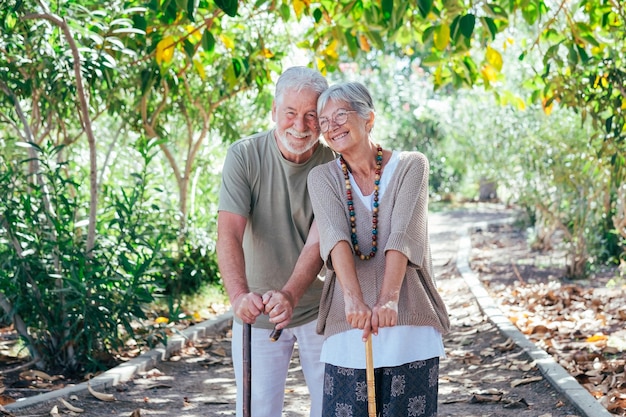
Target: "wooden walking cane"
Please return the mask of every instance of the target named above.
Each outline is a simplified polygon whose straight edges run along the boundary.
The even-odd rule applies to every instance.
[[[247,323],[243,323],[243,362],[242,360],[243,368],[243,417],[251,417],[251,340],[251,324]]]
[[[374,369],[373,359],[372,344],[372,336],[370,333],[365,343],[366,355],[366,378],[367,386],[368,408],[368,417],[376,417],[376,405],[375,392]]]

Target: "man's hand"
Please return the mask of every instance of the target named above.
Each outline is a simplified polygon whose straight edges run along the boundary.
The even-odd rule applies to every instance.
[[[264,306],[264,312],[269,315],[269,320],[276,325],[275,328],[280,330],[285,328],[291,320],[293,312],[294,306],[293,298],[290,295],[283,291],[270,290],[264,294],[262,298]]]
[[[232,304],[233,311],[236,316],[241,318],[244,323],[253,324],[258,316],[264,312],[264,306],[262,297],[258,294],[250,292],[251,293],[244,293],[236,297],[231,304]]]

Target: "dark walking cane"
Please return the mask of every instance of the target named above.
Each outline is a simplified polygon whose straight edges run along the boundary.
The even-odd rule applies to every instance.
[[[243,417],[250,417],[251,415],[251,364],[251,324],[247,323],[243,323],[243,373],[244,371],[243,380]]]
[[[251,417],[251,379],[252,375],[251,368],[251,324],[243,323],[243,359],[242,363],[243,367],[243,417]],[[277,341],[282,333],[282,330],[274,329],[270,336],[270,341]]]

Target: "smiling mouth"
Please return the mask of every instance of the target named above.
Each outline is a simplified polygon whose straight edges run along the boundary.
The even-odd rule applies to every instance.
[[[311,134],[307,132],[308,133],[298,133],[291,131],[290,131],[286,133],[290,134],[289,135],[296,139],[303,140],[301,139],[306,139],[311,136]]]
[[[344,137],[349,133],[347,132],[345,132],[337,136],[331,138],[333,141],[342,139]]]

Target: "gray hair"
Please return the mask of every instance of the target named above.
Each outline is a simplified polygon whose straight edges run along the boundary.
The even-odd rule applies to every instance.
[[[328,89],[328,82],[319,71],[303,66],[294,66],[285,70],[277,80],[274,99],[279,103],[282,101],[283,94],[288,90],[293,90],[296,92],[300,92],[303,90],[309,89],[319,94]]]
[[[317,110],[318,114],[320,114],[329,101],[341,101],[350,105],[351,109],[357,112],[359,116],[365,119],[369,118],[371,113],[375,112],[373,100],[367,88],[362,84],[358,82],[345,82],[332,85],[318,97]]]

